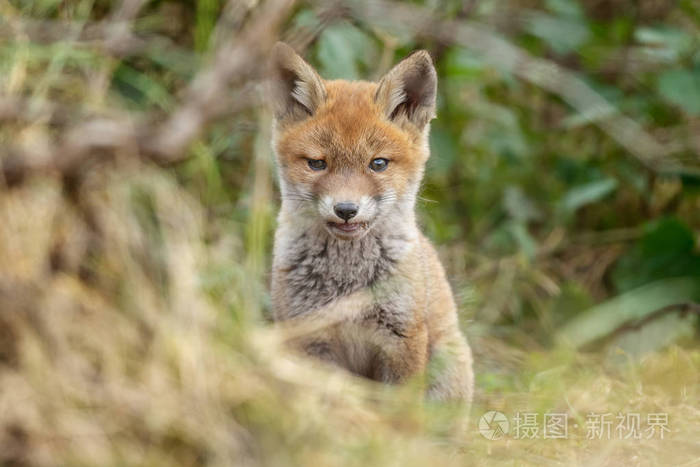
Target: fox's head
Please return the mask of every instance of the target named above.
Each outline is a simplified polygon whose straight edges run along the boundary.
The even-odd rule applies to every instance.
[[[407,222],[414,225],[414,205],[426,161],[429,156],[428,141],[429,121],[434,118],[437,78],[429,53],[422,51],[415,52],[396,65],[377,83],[358,81],[326,81],[286,44],[278,43],[273,50],[271,81],[271,96],[274,114],[274,147],[279,165],[283,212],[295,223],[321,225],[329,234],[342,239],[359,238],[378,226],[391,229]]]

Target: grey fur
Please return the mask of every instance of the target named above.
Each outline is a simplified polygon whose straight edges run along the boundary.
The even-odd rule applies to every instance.
[[[365,287],[369,287],[381,279],[385,279],[393,270],[398,259],[397,253],[387,248],[379,235],[371,233],[359,239],[350,241],[337,239],[327,234],[321,238],[309,232],[303,232],[290,250],[291,263],[286,278],[289,304],[293,313],[288,317],[294,317],[308,309],[323,306],[340,297]]]

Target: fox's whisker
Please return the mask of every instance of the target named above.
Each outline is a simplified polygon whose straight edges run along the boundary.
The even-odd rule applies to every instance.
[[[416,199],[422,202],[429,203],[440,203],[436,200],[435,200],[419,196]]]
[[[302,201],[315,201],[315,196],[310,194],[296,193],[289,193],[282,195],[281,199],[285,200]]]

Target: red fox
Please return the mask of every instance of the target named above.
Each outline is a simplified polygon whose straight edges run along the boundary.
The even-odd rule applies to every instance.
[[[295,340],[302,351],[379,382],[398,383],[415,378],[425,378],[429,399],[471,402],[473,390],[472,357],[470,347],[459,329],[456,307],[445,273],[434,248],[417,227],[414,205],[429,154],[428,139],[430,121],[435,115],[437,76],[428,52],[418,50],[401,61],[378,82],[325,80],[287,44],[279,43],[273,48],[270,93],[274,113],[273,144],[279,171],[281,203],[275,240],[271,290],[274,320],[281,322],[304,322],[317,324]]]

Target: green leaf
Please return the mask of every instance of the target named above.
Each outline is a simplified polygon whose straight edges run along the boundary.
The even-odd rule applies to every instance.
[[[477,99],[469,102],[469,112],[478,117],[483,124],[480,131],[472,134],[469,138],[478,138],[478,141],[472,140],[473,143],[482,144],[490,154],[496,154],[507,159],[522,159],[530,155],[530,148],[526,136],[523,131],[517,114],[513,109],[485,99]]]
[[[445,71],[446,75],[450,77],[477,78],[481,76],[486,68],[483,58],[471,51],[462,47],[451,47],[445,55],[444,62]]]
[[[578,348],[608,335],[626,323],[634,320],[638,320],[666,306],[683,303],[700,301],[700,277],[681,277],[679,278],[665,279],[645,285],[618,296],[592,308],[566,323],[557,333],[557,340],[561,343],[574,346]]]
[[[694,44],[692,36],[680,29],[667,26],[661,27],[641,27],[635,30],[635,40],[644,46],[643,50],[646,56],[653,59],[664,62],[671,62],[676,61],[684,55],[692,52]]]
[[[518,247],[519,251],[523,253],[529,260],[533,259],[537,251],[537,244],[534,238],[530,234],[527,229],[527,226],[522,222],[513,222],[509,225],[509,229]]]
[[[579,48],[589,40],[590,36],[590,32],[586,23],[574,17],[559,17],[537,12],[532,12],[526,15],[526,28],[529,33],[545,41],[550,48],[555,52],[559,54],[565,54],[573,51]]]
[[[693,276],[700,277],[700,255],[693,252],[695,242],[693,233],[685,224],[674,218],[665,218],[648,224],[645,228],[645,233],[637,244],[619,259],[611,275],[612,281],[618,291],[626,291],[655,280],[671,277],[686,276]]]
[[[294,26],[298,28],[305,28],[312,29],[321,26],[321,21],[312,9],[304,9],[297,13],[294,18],[293,21]]]
[[[658,90],[661,96],[671,103],[676,105],[691,115],[700,115],[700,71],[692,70],[675,69],[664,72],[659,78],[658,83]]]
[[[581,7],[580,3],[576,0],[546,0],[546,5],[548,9],[560,16],[579,19],[581,20],[585,19],[585,14]]]
[[[194,32],[194,38],[195,50],[202,52],[208,49],[210,37],[213,31],[215,26],[219,8],[219,2],[216,0],[197,0],[196,5],[196,16]]]
[[[617,180],[610,178],[599,180],[577,186],[567,191],[559,203],[558,210],[561,214],[571,214],[580,208],[584,206],[601,200],[613,192],[617,188],[618,184]]]
[[[624,291],[661,278],[685,275],[700,275],[700,256],[693,253],[694,245],[694,236],[692,231],[684,224],[673,218],[667,218],[652,223],[646,226],[643,238],[628,252],[619,260],[611,276],[613,283],[619,291]]]
[[[428,173],[431,178],[437,178],[435,176],[446,177],[452,169],[459,158],[459,145],[455,138],[455,134],[442,126],[437,121],[431,130],[429,138],[431,151],[431,158],[429,159],[430,169]]]
[[[114,72],[112,85],[124,98],[128,99],[142,109],[153,104],[165,110],[171,109],[173,104],[172,97],[168,92],[161,84],[146,73],[141,72],[125,64],[121,64]]]
[[[376,48],[371,38],[362,31],[349,23],[343,22],[325,29],[319,38],[317,54],[321,75],[327,79],[358,79],[362,77],[360,65],[368,66],[376,55]]]

